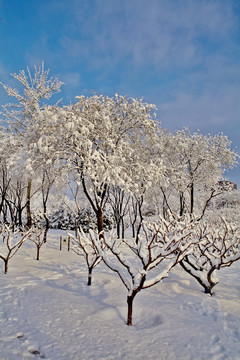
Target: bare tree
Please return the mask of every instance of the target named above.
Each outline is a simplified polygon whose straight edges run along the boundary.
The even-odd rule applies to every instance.
[[[2,240],[0,244],[0,257],[4,262],[4,273],[7,274],[8,270],[8,263],[10,259],[14,256],[25,241],[26,241],[29,236],[31,232],[31,230],[23,231],[22,230],[12,231],[10,227],[5,224],[1,226],[0,233]]]
[[[95,245],[94,241],[94,237],[96,236],[98,237],[97,233],[94,233],[94,231],[90,229],[89,231],[89,235],[86,235],[81,228],[77,229],[77,233],[76,237],[71,234],[69,234],[72,240],[74,245],[72,249],[76,254],[84,257],[88,268],[88,280],[87,285],[91,287],[92,281],[92,272],[93,270],[101,261],[102,260]]]
[[[203,239],[195,245],[192,253],[184,257],[180,263],[183,269],[193,276],[204,289],[205,293],[212,295],[212,289],[218,282],[218,281],[215,275],[215,270],[219,270],[224,267],[228,267],[232,265],[232,263],[240,259],[240,228],[238,224],[220,217],[215,221],[199,222],[196,228],[196,237]]]
[[[45,240],[45,228],[36,228],[32,227],[32,230],[29,236],[29,239],[35,244],[37,249],[36,260],[39,260],[40,258],[40,250],[42,246],[46,241]]]
[[[134,240],[130,242],[104,235],[103,239],[99,240],[96,235],[93,239],[94,243],[105,264],[113,271],[117,273],[124,285],[128,291],[127,302],[128,306],[127,325],[132,325],[133,302],[136,295],[142,290],[153,286],[168,276],[169,271],[178,263],[182,260],[185,255],[191,252],[194,240],[193,233],[193,223],[173,221],[169,222],[161,218],[158,223],[151,224],[146,222],[143,226],[143,235],[139,236],[139,240],[137,244]],[[159,273],[154,276],[150,276],[151,270],[155,269],[160,263],[165,265]]]
[[[128,211],[128,206],[130,199],[130,194],[125,192],[120,186],[112,186],[110,189],[109,193],[109,197],[108,201],[112,209],[114,218],[116,224],[117,232],[117,237],[120,238],[120,235],[123,239],[124,237],[124,233],[125,229],[124,222],[124,217],[127,215]]]

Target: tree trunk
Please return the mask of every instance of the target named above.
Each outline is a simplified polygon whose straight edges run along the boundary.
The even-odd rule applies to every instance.
[[[143,201],[143,197],[142,195],[140,200],[138,200],[138,208],[140,220],[139,223],[136,236],[136,243],[137,245],[139,240],[139,236],[141,229],[143,220],[142,209]]]
[[[184,201],[184,197],[183,192],[180,192],[180,216],[182,216],[184,212],[184,205],[185,205]]]
[[[193,274],[191,270],[185,265],[184,261],[183,259],[180,263],[180,264],[185,271],[196,279],[199,284],[204,288],[204,293],[206,294],[210,294],[212,297],[212,289],[216,284],[217,283],[213,283],[211,279],[211,275],[215,269],[216,268],[212,268],[209,272],[208,271],[207,278],[209,285],[206,285],[202,280],[202,279],[195,274]],[[188,265],[189,263],[190,267],[192,265],[188,262],[190,261],[186,261]],[[196,268],[195,270],[197,270]]]
[[[28,180],[27,191],[27,200],[26,204],[27,218],[27,227],[30,228],[31,228],[32,224],[31,211],[30,205],[31,193],[32,180],[30,179]]]
[[[44,216],[46,223],[44,231],[43,240],[44,243],[48,242],[47,241],[47,234],[50,227],[50,223],[48,218],[44,213]]]
[[[88,270],[88,281],[87,285],[90,286],[91,286],[92,280],[92,272],[93,268],[91,267],[89,267]]]
[[[10,259],[6,258],[8,259],[4,259],[4,274],[7,274],[8,272],[8,260]]]
[[[132,237],[135,238],[135,221],[133,225],[132,223]]]
[[[103,230],[103,212],[101,208],[98,208],[96,213],[97,217],[98,233],[102,232]]]
[[[190,205],[190,214],[193,214],[194,206],[194,186],[192,182],[190,190],[190,198],[191,196]]]
[[[117,229],[117,237],[119,240],[120,236],[120,223],[118,220],[116,225]]]
[[[212,291],[213,287],[218,283],[213,282],[212,279],[212,275],[215,270],[216,270],[215,266],[211,268],[207,275],[208,282],[209,282],[208,292],[211,296],[212,295]],[[205,292],[206,294],[206,289]]]
[[[127,299],[128,308],[127,319],[127,324],[128,326],[132,326],[132,322],[133,306],[133,301],[135,297],[136,293],[134,292],[133,291],[132,295],[128,296]]]
[[[37,255],[36,260],[39,260],[40,254],[40,247],[42,246],[37,245]]]
[[[121,221],[122,233],[122,239],[126,238],[125,237],[125,232],[124,225],[124,221],[122,217]]]

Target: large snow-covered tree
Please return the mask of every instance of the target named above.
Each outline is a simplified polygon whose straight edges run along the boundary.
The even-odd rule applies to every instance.
[[[58,163],[65,168],[67,174],[75,171],[78,175],[78,180],[92,208],[96,215],[99,233],[103,230],[103,213],[108,197],[110,185],[122,186],[128,192],[140,193],[151,184],[153,176],[161,178],[164,167],[161,160],[154,161],[153,151],[154,145],[160,147],[160,129],[154,118],[155,105],[145,103],[141,100],[131,99],[117,95],[110,97],[99,95],[95,95],[88,98],[83,96],[77,97],[75,104],[63,107],[47,107],[41,115],[43,116],[42,122],[44,126],[38,140],[33,146],[33,151],[37,154],[45,152],[46,156],[50,154],[53,161],[58,159]]]
[[[27,216],[27,223],[29,227],[32,221],[31,216],[30,199],[31,201],[32,179],[31,173],[29,170],[29,159],[31,156],[31,149],[30,145],[35,141],[38,133],[37,129],[40,125],[39,113],[41,112],[45,102],[49,100],[53,94],[59,92],[63,83],[56,78],[49,77],[49,70],[44,70],[44,62],[40,68],[35,67],[33,75],[28,67],[26,73],[23,69],[17,74],[10,74],[16,82],[17,89],[7,85],[1,84],[9,97],[13,98],[14,103],[9,103],[3,106],[2,116],[1,139],[1,159],[7,159],[7,166],[17,166],[25,173],[29,172],[28,180],[26,190],[27,204],[26,202]],[[38,163],[38,172],[40,169]]]
[[[218,181],[223,178],[225,171],[231,168],[237,164],[238,155],[235,151],[231,149],[231,141],[221,133],[216,135],[204,135],[197,132],[192,134],[189,129],[177,131],[176,135],[168,134],[168,146],[166,146],[166,155],[165,160],[168,164],[167,173],[168,182],[167,187],[162,187],[163,197],[165,201],[165,207],[174,212],[176,212],[181,216],[186,212],[190,214],[195,214],[199,217],[203,216],[211,200],[222,192],[218,185]],[[169,198],[169,192],[176,195]],[[175,198],[177,197],[178,207],[176,204]]]

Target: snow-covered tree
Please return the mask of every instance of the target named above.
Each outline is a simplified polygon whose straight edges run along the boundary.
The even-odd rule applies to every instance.
[[[27,205],[26,193],[27,185],[27,178],[17,172],[7,165],[7,161],[2,160],[0,167],[0,198],[1,196],[0,213],[1,221],[4,223],[10,223],[18,227],[22,227],[24,223],[24,211]]]
[[[203,216],[211,200],[222,192],[218,185],[218,181],[222,178],[226,170],[236,165],[238,157],[237,153],[231,149],[231,141],[221,133],[213,136],[209,134],[204,136],[198,132],[193,134],[187,129],[176,132],[176,135],[168,134],[168,146],[166,146],[166,155],[165,160],[168,165],[166,175],[169,181],[167,187],[162,187],[163,197],[167,208],[181,216],[186,212],[190,214],[194,214],[199,217]],[[168,192],[177,194],[170,199]]]
[[[91,287],[92,281],[92,272],[93,270],[101,261],[102,260],[94,243],[94,237],[98,237],[98,233],[97,233],[90,229],[88,234],[84,233],[81,227],[77,229],[77,231],[76,236],[73,236],[73,235],[69,233],[69,235],[71,238],[73,242],[73,246],[71,248],[76,254],[84,257],[88,268],[88,280],[87,285]]]
[[[109,203],[112,210],[116,226],[117,233],[117,237],[120,238],[120,235],[123,239],[124,238],[125,230],[124,218],[125,218],[129,210],[129,205],[128,207],[131,198],[131,194],[124,191],[124,189],[119,186],[112,186],[110,187],[109,196],[108,203]]]
[[[207,221],[200,221],[196,226],[195,234],[201,240],[195,245],[192,253],[185,256],[183,260],[180,263],[184,270],[194,277],[204,289],[205,293],[212,294],[212,289],[218,282],[216,275],[216,270],[219,270],[224,267],[229,267],[236,261],[240,259],[240,225],[228,219],[218,217],[215,219],[211,219]]]
[[[13,231],[10,226],[5,225],[7,224],[2,224],[0,228],[0,234],[1,238],[0,243],[0,257],[4,262],[4,273],[7,274],[8,270],[8,265],[9,261],[17,252],[22,245],[27,239],[29,236],[31,232],[31,230],[17,230]]]
[[[103,238],[93,237],[94,243],[105,264],[113,271],[117,273],[124,285],[128,289],[127,302],[128,306],[127,325],[132,325],[133,302],[136,295],[142,290],[153,286],[168,276],[169,271],[188,254],[190,254],[194,243],[199,240],[194,237],[194,224],[190,221],[175,221],[173,218],[170,222],[160,217],[158,223],[144,223],[141,236],[140,234],[137,245],[135,240],[127,241],[119,239],[115,236],[108,236],[104,234]],[[158,264],[161,264],[161,270],[156,272]]]
[[[148,149],[159,142],[157,122],[153,120],[155,107],[154,105],[144,103],[142,100],[130,99],[117,95],[112,98],[100,95],[96,95],[88,98],[83,96],[77,97],[75,104],[64,107],[49,107],[45,109],[43,122],[45,131],[34,146],[35,152],[45,152],[49,156],[50,150],[53,158],[58,157],[60,164],[65,167],[67,173],[73,171],[77,173],[84,192],[97,218],[98,229],[100,233],[103,229],[103,214],[108,197],[110,185],[124,186],[126,191],[135,192],[141,192],[144,184],[144,188],[149,186],[152,175],[152,171],[158,169],[158,174],[161,174],[162,163],[154,164],[148,155]]]
[[[54,93],[59,92],[63,83],[56,78],[49,77],[49,70],[44,70],[44,62],[40,68],[35,67],[33,76],[28,67],[26,73],[23,69],[17,74],[10,74],[17,81],[18,89],[12,87],[1,83],[8,96],[14,98],[14,103],[9,103],[3,106],[3,111],[1,114],[3,118],[2,122],[4,126],[1,127],[1,158],[7,159],[9,165],[14,165],[21,169],[23,173],[29,173],[26,190],[26,194],[27,200],[26,204],[27,214],[27,222],[29,227],[32,224],[30,203],[31,199],[32,184],[31,169],[29,169],[29,159],[32,155],[30,145],[36,141],[40,119],[39,114],[43,108],[44,102],[49,100]],[[38,171],[40,170],[38,163]]]
[[[35,244],[37,249],[36,260],[39,260],[40,258],[40,250],[42,246],[46,241],[46,237],[45,228],[43,227],[40,228],[32,227],[32,230],[29,236],[29,239]]]

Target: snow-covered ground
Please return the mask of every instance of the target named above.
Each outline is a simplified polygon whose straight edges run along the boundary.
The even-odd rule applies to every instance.
[[[83,258],[78,256],[72,251],[68,252],[66,247],[60,252],[59,247],[60,231],[50,231],[48,243],[43,245],[40,252],[40,261],[35,261],[36,247],[32,242],[25,243],[19,251],[9,262],[9,274],[3,275],[3,264],[1,260],[0,279],[0,360],[9,360],[44,358],[50,360],[97,360],[124,359],[129,360],[146,359],[162,360],[189,359],[229,359],[240,360],[240,260],[230,267],[221,270],[218,275],[220,282],[216,287],[214,296],[205,295],[198,283],[180,268],[175,268],[163,282],[138,294],[134,300],[133,321],[134,325],[130,328],[125,324],[127,308],[126,300],[127,292],[119,278],[101,263],[93,272],[93,283],[91,287],[87,287],[87,269]]]

